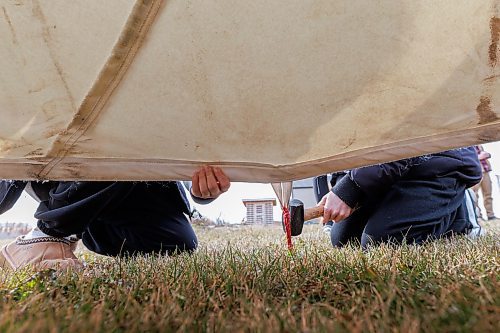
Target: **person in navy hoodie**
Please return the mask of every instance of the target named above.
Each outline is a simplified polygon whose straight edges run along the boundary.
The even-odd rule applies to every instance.
[[[319,204],[324,206],[324,221],[335,221],[330,232],[331,241],[334,247],[341,247],[352,241],[359,242],[365,249],[368,245],[386,242],[405,243],[420,243],[454,234],[466,234],[478,227],[467,208],[465,191],[481,181],[481,167],[473,146],[381,164],[351,170],[336,183],[328,194],[323,197]]]
[[[15,269],[29,265],[40,269],[73,267],[82,265],[74,254],[75,240],[82,239],[83,243],[89,250],[104,255],[113,256],[146,253],[172,254],[197,249],[197,238],[189,222],[190,207],[182,184],[176,181],[134,182],[93,182],[83,181],[61,182],[39,182],[7,181],[0,181],[0,214],[10,209],[25,190],[39,202],[39,206],[34,216],[38,219],[37,226],[26,235],[21,236],[0,250],[0,266]],[[193,174],[190,193],[194,201],[200,203],[209,203],[230,188],[230,180],[220,168],[205,166]]]

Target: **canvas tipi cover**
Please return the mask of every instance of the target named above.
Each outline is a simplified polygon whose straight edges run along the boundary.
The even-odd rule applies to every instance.
[[[133,180],[188,179],[195,168],[206,163],[223,166],[232,180],[269,182],[303,178],[317,174],[500,139],[500,0],[291,0],[283,1],[261,0],[0,0],[0,179],[110,179]]]

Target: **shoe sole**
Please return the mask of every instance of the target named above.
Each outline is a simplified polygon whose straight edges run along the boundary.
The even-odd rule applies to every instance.
[[[0,251],[0,268],[5,269],[12,270],[12,268],[9,262],[6,258],[4,254],[5,247],[3,247]]]

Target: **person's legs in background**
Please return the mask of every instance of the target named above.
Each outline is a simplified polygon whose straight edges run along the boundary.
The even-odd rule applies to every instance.
[[[494,219],[496,218],[493,210],[492,187],[492,182],[490,176],[490,172],[484,172],[483,177],[480,184],[481,190],[483,197],[483,201],[486,212],[487,218],[489,220]]]
[[[480,206],[479,205],[479,191],[481,187],[481,183],[478,183],[472,187],[472,189],[475,195],[476,200],[474,202],[475,212],[478,218],[478,219],[482,219],[482,215]]]
[[[479,190],[481,190],[483,201],[484,206],[486,211],[486,219],[489,220],[496,219],[493,208],[492,187],[492,181],[490,176],[490,172],[483,172],[483,177],[480,183],[473,187],[474,192],[477,198],[479,198]],[[476,202],[476,213],[479,218],[482,218],[481,210],[479,204],[479,199]]]
[[[318,176],[313,179],[313,188],[316,200],[318,204],[324,196],[330,191],[328,183],[328,179],[327,175],[320,175],[322,176]],[[327,221],[323,223],[323,231],[326,233],[330,233],[331,228],[333,224],[333,221]]]
[[[335,186],[336,182],[346,175],[346,171],[336,172],[331,174],[330,184],[329,186],[328,177],[327,175],[318,176],[313,179],[313,187],[317,203],[319,203],[324,196],[330,191],[330,187]],[[323,232],[330,234],[331,229],[335,221],[328,221],[324,222],[322,219],[323,223]]]

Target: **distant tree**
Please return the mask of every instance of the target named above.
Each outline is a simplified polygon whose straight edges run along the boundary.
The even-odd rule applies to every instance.
[[[222,217],[222,213],[220,213],[218,218],[216,219],[215,224],[218,226],[222,226],[228,224],[227,221],[225,221]]]

